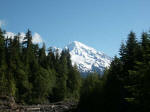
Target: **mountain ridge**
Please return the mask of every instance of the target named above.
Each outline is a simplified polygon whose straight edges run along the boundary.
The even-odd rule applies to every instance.
[[[69,54],[70,52],[72,64],[77,66],[79,71],[80,71],[81,74],[86,75],[87,73],[94,72],[103,73],[104,69],[109,67],[112,60],[113,59],[102,52],[98,51],[97,50],[82,43],[77,41],[74,41],[72,42],[67,45],[62,49],[61,48],[53,47],[52,46],[53,52],[57,51],[60,55],[62,53],[60,52],[64,49],[69,49]]]
[[[73,41],[72,43],[68,44],[65,48],[65,49],[69,49],[69,50],[71,57],[72,63],[73,65],[76,64],[80,72],[83,73],[94,72],[94,71],[102,73],[103,72],[105,68],[109,67],[109,66],[111,62],[112,58],[108,56],[102,52],[98,51],[97,50],[82,43],[77,41]]]

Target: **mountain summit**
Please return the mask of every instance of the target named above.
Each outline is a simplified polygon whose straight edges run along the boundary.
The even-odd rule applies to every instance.
[[[71,57],[72,63],[73,65],[76,64],[78,68],[81,73],[85,73],[97,71],[98,72],[103,72],[106,67],[109,67],[110,64],[112,59],[110,57],[103,53],[96,50],[95,49],[85,45],[83,43],[76,41],[75,41],[71,43],[64,48],[69,49]]]

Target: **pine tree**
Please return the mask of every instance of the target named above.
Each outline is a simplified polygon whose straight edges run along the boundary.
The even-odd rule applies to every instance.
[[[81,77],[76,65],[70,69],[69,70],[67,82],[68,93],[71,94],[69,96],[74,98],[77,99],[78,99],[80,95],[81,81]]]
[[[8,90],[7,85],[6,69],[7,67],[5,57],[5,42],[3,34],[4,36],[4,34],[1,28],[0,31],[0,94],[2,95],[7,94],[7,88]]]
[[[125,91],[123,82],[124,78],[122,75],[123,65],[119,58],[115,57],[114,56],[114,60],[111,63],[110,67],[107,74],[107,78],[105,82],[104,89],[104,93],[105,101],[104,105],[108,108],[104,108],[105,111],[113,111],[118,112],[122,111],[126,109],[124,104],[126,102],[124,98],[124,95]]]
[[[124,55],[120,55],[122,56],[120,57],[124,59],[125,66],[124,66],[126,70],[133,69],[133,65],[136,63],[137,55],[137,51],[139,47],[138,48],[138,43],[136,39],[135,33],[131,32],[130,33],[127,40],[125,48],[126,49],[122,48],[124,49],[123,52],[121,52],[119,53]]]
[[[67,90],[67,85],[66,87],[67,82],[66,82],[68,77],[67,76],[68,73],[67,62],[65,55],[65,51],[62,51],[59,63],[59,66],[57,66],[57,72],[56,70],[57,74],[57,80],[56,78],[57,88],[56,87],[57,92],[56,93],[58,97],[58,100],[64,100],[66,98]],[[57,53],[56,56],[58,55]],[[56,58],[57,60],[57,57]]]
[[[100,103],[102,99],[103,102],[103,94],[102,96],[103,92],[102,94],[103,88],[102,90],[103,86],[102,88],[103,85],[99,75],[95,73],[90,73],[83,81],[83,83],[81,89],[80,100],[79,105],[80,111],[92,112],[103,111],[101,107],[102,103]]]
[[[55,63],[54,65],[55,61],[55,56],[53,50],[52,52],[52,48],[49,48],[48,50],[47,61],[49,68],[50,68],[54,69]]]
[[[39,68],[39,70],[37,74],[36,72],[36,76],[33,82],[32,98],[32,100],[33,98],[32,103],[40,104],[38,103],[46,103],[48,101],[47,98],[49,94],[51,87],[50,89],[51,85],[49,84],[51,84],[50,80],[50,76],[49,72],[45,69],[43,68]]]
[[[150,99],[150,93],[149,95],[150,89],[149,90],[150,82],[149,84],[150,80],[150,74],[149,76],[150,68],[149,70],[150,66],[150,62],[149,58],[150,50],[149,44],[150,46],[150,39],[148,34],[144,32],[142,35],[141,39],[142,39],[141,45],[142,47],[142,53],[143,59],[139,61],[137,61],[136,65],[134,65],[135,70],[131,70],[129,71],[130,75],[130,79],[132,79],[132,83],[133,83],[132,85],[128,87],[129,91],[131,91],[132,95],[132,99],[131,97],[129,101],[131,103],[133,107],[132,106],[133,111],[141,112],[145,112],[150,109],[149,107],[150,101],[149,103]]]
[[[42,67],[47,68],[48,65],[47,60],[46,53],[45,48],[46,50],[44,42],[43,45],[41,49],[39,49],[39,63]]]
[[[24,36],[24,40],[22,44],[23,46],[23,61],[25,65],[28,65],[30,63],[30,59],[33,58],[32,45],[33,45],[32,42],[32,35],[30,30],[28,30],[25,37]]]

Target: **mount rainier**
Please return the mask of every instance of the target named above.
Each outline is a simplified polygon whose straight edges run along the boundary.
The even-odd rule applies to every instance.
[[[96,71],[97,72],[101,73],[103,72],[105,68],[109,67],[109,66],[111,62],[112,58],[103,53],[98,51],[93,48],[87,46],[80,42],[76,41],[75,41],[71,43],[65,47],[65,49],[69,49],[69,50],[71,56],[72,64],[74,65],[76,64],[80,72],[84,74],[87,73]],[[56,49],[55,47],[54,49]],[[60,50],[59,48],[58,50]]]

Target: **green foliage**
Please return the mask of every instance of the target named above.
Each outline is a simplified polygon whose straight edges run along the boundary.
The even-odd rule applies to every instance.
[[[121,44],[120,52],[120,56],[119,58],[115,57],[111,63],[110,68],[106,70],[103,76],[100,81],[103,83],[96,84],[97,80],[96,81],[97,77],[93,82],[92,78],[87,77],[84,81],[81,96],[79,105],[80,111],[93,112],[111,112],[109,111],[116,112],[148,112],[150,109],[149,105],[150,105],[150,74],[150,34],[145,32],[143,33],[141,37],[141,41],[139,43],[136,39],[135,33],[131,32],[130,33],[126,42]],[[96,88],[98,84],[99,88]]]
[[[74,67],[70,68],[68,75],[67,83],[68,93],[68,97],[72,97],[71,96],[76,99],[78,99],[80,96],[79,92],[80,94],[81,82],[82,80],[81,79],[79,71],[77,70],[77,66],[75,65]]]
[[[32,41],[32,34],[30,30],[28,30],[24,38],[22,43],[20,43],[20,37],[21,39],[19,32],[13,39],[11,38],[6,38],[4,37],[4,33],[0,28],[0,95],[7,95],[15,97],[16,102],[26,104],[34,104],[45,103],[64,100],[67,98],[74,98],[78,99],[79,97],[81,81],[80,75],[76,68],[72,66],[70,58],[69,50],[63,50],[60,56],[58,52],[54,53],[51,48],[50,50],[49,48],[48,55],[46,55],[46,47],[44,43],[41,49],[37,44],[33,44]]]
[[[6,85],[7,85],[8,82],[6,76],[6,71],[7,67],[5,57],[5,43],[3,34],[4,34],[2,30],[0,28],[0,94],[2,94],[2,95],[7,93],[7,89],[8,89]]]
[[[95,73],[93,73],[89,74],[84,80],[83,78],[83,82],[81,90],[81,94],[80,98],[79,107],[81,111],[91,112],[95,112],[101,110],[102,110],[101,105],[99,101],[102,100],[103,94],[103,82],[99,75]]]

